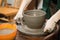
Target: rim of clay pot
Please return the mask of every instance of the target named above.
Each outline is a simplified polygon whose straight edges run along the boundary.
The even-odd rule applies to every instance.
[[[38,17],[47,15],[46,14],[46,12],[42,10],[27,10],[29,11],[25,11],[23,14],[23,16],[34,17]],[[25,13],[29,13],[30,12],[39,12],[44,13],[42,15],[34,16],[30,16]]]

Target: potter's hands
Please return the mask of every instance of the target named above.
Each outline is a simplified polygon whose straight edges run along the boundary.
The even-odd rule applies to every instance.
[[[22,19],[23,17],[22,12],[21,15],[18,13],[17,14],[14,18],[14,20]]]
[[[17,14],[16,15],[14,18],[14,20],[17,20],[18,18],[22,19],[23,15],[22,14],[25,8],[29,5],[32,0],[22,0],[22,2]]]
[[[56,23],[57,22],[53,22],[55,21],[49,19],[46,23],[45,25],[44,32],[52,32],[54,30]]]
[[[56,23],[57,22],[60,20],[60,8],[51,18],[47,21],[45,25],[44,32],[48,31],[51,32],[54,30]]]

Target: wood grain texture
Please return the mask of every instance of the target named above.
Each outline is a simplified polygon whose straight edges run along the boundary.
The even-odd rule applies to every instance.
[[[0,0],[0,7],[2,3],[2,0]]]
[[[17,13],[18,9],[9,8],[5,7],[0,7],[0,15],[1,13],[7,16],[13,15],[13,14]]]

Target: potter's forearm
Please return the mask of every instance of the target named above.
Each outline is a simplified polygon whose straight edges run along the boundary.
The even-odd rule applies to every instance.
[[[58,22],[60,19],[60,10],[59,10],[49,19],[55,22]]]
[[[32,0],[23,0],[19,9],[22,9],[24,10],[29,4]],[[21,11],[22,10],[20,10],[20,11]]]
[[[17,15],[21,17],[22,17],[22,14],[24,10],[29,4],[32,0],[23,0],[20,7],[18,12]]]
[[[24,10],[29,4],[32,0],[23,0],[20,6],[19,10],[14,18],[14,20],[19,19],[17,18],[22,18],[24,16],[22,14]]]

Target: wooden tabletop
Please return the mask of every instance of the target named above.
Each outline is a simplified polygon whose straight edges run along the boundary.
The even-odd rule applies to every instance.
[[[0,7],[0,15],[1,13],[7,16],[9,16],[17,13],[18,11],[18,9],[10,8],[4,7]]]

